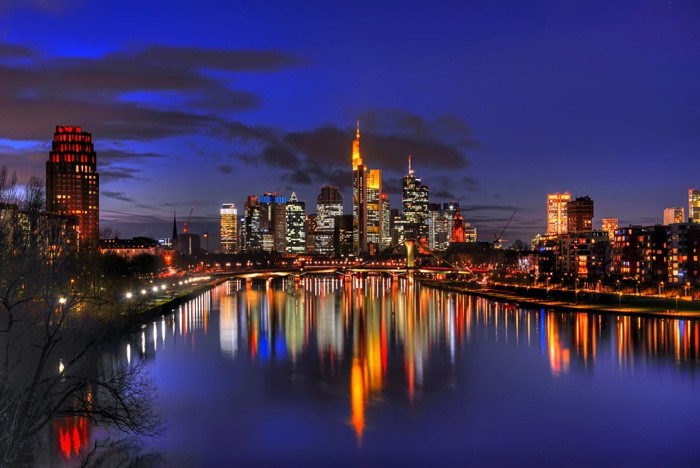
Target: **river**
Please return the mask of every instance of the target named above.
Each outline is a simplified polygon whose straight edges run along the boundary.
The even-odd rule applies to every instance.
[[[244,281],[231,281],[212,289],[135,334],[120,352],[125,360],[145,360],[158,389],[158,404],[165,421],[165,436],[144,441],[149,449],[162,452],[167,466],[222,466],[323,464],[362,465],[401,463],[412,465],[648,465],[700,465],[700,447],[695,439],[700,430],[700,325],[698,321],[563,312],[523,308],[421,286],[417,283],[374,278],[349,283],[330,277],[306,278],[300,286],[279,281],[269,288],[263,282],[247,289]]]

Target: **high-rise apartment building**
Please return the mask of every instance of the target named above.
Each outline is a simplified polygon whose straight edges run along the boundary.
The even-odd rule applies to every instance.
[[[237,253],[238,249],[237,231],[238,219],[238,211],[233,203],[225,203],[221,205],[220,214],[220,237],[221,249],[223,253]]]
[[[567,217],[567,232],[570,233],[592,232],[592,222],[594,214],[594,202],[590,197],[586,196],[583,197],[578,197],[574,200],[568,202],[566,207]]]
[[[564,193],[547,194],[547,235],[562,234],[566,233],[568,228],[567,205],[571,198],[569,191]]]
[[[91,134],[83,131],[81,127],[67,126],[57,126],[55,131],[49,158],[46,164],[46,203],[48,212],[63,215],[75,216],[78,220],[78,249],[93,246],[97,248],[99,240],[99,175],[96,170],[96,153],[94,149]]]
[[[356,137],[353,142],[352,153],[352,160],[353,182],[352,188],[353,204],[353,248],[356,253],[366,252],[367,248],[367,225],[368,221],[367,204],[367,185],[368,171],[363,162],[360,149],[360,126],[357,120]]]
[[[328,255],[332,255],[335,251],[333,243],[333,238],[335,227],[336,217],[343,215],[343,199],[338,187],[328,186],[323,186],[317,198],[317,215],[314,248],[317,253]]]
[[[689,207],[688,218],[688,222],[693,223],[700,223],[700,190],[696,189],[688,189],[688,201]]]
[[[663,224],[666,225],[681,223],[685,222],[685,211],[683,207],[670,207],[664,209],[663,216]]]
[[[306,248],[306,217],[305,202],[299,201],[295,193],[293,192],[286,204],[286,252],[300,254],[305,252]]]

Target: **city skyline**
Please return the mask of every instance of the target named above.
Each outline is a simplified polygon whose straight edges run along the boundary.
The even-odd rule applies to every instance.
[[[241,208],[247,195],[274,191],[312,203],[323,185],[340,186],[346,213],[351,213],[350,151],[356,119],[362,120],[363,159],[383,172],[383,188],[395,209],[400,206],[401,183],[408,154],[436,203],[459,200],[464,220],[479,228],[480,239],[490,240],[518,210],[504,238],[527,240],[546,229],[544,200],[547,193],[570,192],[573,198],[589,195],[596,203],[594,227],[599,228],[602,218],[619,218],[620,225],[661,223],[664,207],[687,206],[687,189],[700,185],[693,169],[700,145],[696,111],[700,102],[696,5],[688,3],[638,2],[576,6],[541,1],[528,6],[449,5],[427,11],[413,4],[396,11],[387,5],[359,3],[350,8],[321,4],[296,7],[213,6],[205,11],[188,4],[167,8],[157,2],[141,5],[137,17],[126,7],[117,11],[106,2],[63,2],[23,4],[16,2],[0,7],[0,15],[7,20],[0,43],[1,110],[0,161],[25,180],[32,175],[42,177],[55,125],[80,125],[93,135],[101,188],[101,225],[115,227],[125,236],[167,237],[175,210],[182,221],[193,205],[192,232],[217,232],[220,204],[231,201]]]

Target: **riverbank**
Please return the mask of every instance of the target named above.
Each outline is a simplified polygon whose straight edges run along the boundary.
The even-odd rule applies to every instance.
[[[649,296],[633,294],[610,293],[588,290],[574,290],[512,285],[501,285],[491,284],[487,287],[478,289],[468,284],[460,282],[421,280],[422,285],[448,291],[469,294],[501,302],[509,303],[525,307],[546,308],[561,310],[622,315],[685,318],[700,318],[700,301],[695,301],[685,298]]]
[[[121,325],[125,328],[129,329],[138,328],[145,324],[172,313],[181,305],[195,298],[205,292],[227,281],[229,278],[220,277],[199,284],[178,295],[161,302],[152,305],[145,309],[139,310],[128,311],[122,315],[122,320]]]

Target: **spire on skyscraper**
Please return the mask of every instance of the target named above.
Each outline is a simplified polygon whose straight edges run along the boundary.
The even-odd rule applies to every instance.
[[[410,176],[414,175],[414,172],[412,168],[412,157],[409,153],[408,158],[408,175]]]
[[[363,164],[363,163],[360,151],[360,121],[357,119],[356,138],[353,142],[352,155],[352,160],[353,170],[356,170],[358,166]]]

